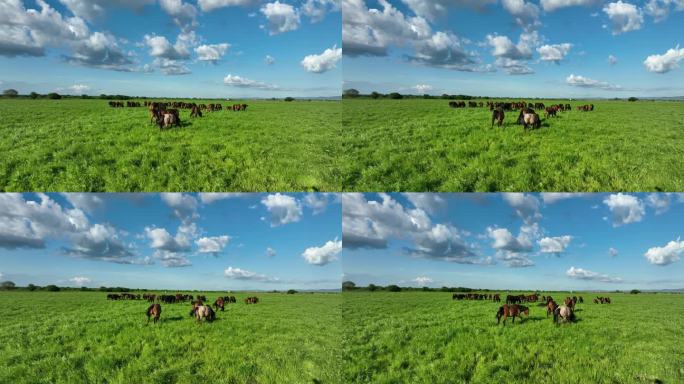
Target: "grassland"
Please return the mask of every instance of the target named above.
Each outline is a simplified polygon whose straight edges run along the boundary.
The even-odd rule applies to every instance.
[[[249,106],[246,112],[226,112],[206,113],[202,119],[190,119],[188,110],[182,111],[183,126],[162,132],[150,123],[147,108],[110,109],[105,100],[41,100],[1,99],[0,104],[0,154],[0,191],[105,191],[109,192],[162,191],[338,191],[342,187],[336,163],[341,146],[340,125],[341,103],[337,101],[245,101]],[[224,105],[243,101],[223,101]]]
[[[517,114],[507,113],[504,129],[491,129],[491,114],[487,108],[451,109],[447,100],[408,99],[400,100],[344,99],[342,119],[345,138],[340,161],[345,191],[442,191],[446,192],[543,191],[684,191],[684,102],[571,101],[573,106],[591,103],[596,105],[595,111],[587,113],[572,111],[544,121],[541,129],[529,132],[514,124]]]
[[[343,296],[344,352],[344,381],[352,383],[633,383],[684,383],[684,330],[681,320],[684,316],[684,294],[609,294],[614,304],[604,305],[589,303],[579,304],[576,323],[555,325],[547,318],[543,307],[532,306],[529,318],[515,324],[497,325],[495,315],[500,304],[486,301],[452,301],[450,293],[416,292],[391,293],[387,292],[344,292]],[[551,293],[555,299],[566,297],[568,293]]]
[[[229,305],[224,312],[218,312],[216,322],[198,324],[188,316],[190,305],[178,304],[162,305],[161,324],[147,324],[145,314],[148,304],[144,301],[106,301],[104,293],[74,292],[0,292],[0,306],[5,309],[0,313],[0,383],[298,383],[339,383],[341,375],[341,360],[340,294],[301,294],[291,295],[258,293],[260,304],[246,305],[240,301],[248,294],[237,294],[238,303]],[[207,293],[209,299],[215,298],[218,293]]]

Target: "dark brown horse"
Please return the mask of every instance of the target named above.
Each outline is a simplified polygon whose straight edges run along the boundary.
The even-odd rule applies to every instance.
[[[497,312],[496,319],[497,317],[497,325],[503,316],[503,323],[505,326],[505,322],[508,317],[512,317],[512,322],[515,323],[515,316],[519,317],[522,322],[522,313],[529,317],[529,308],[525,306],[514,304],[512,305],[506,304],[501,306]]]
[[[256,297],[248,297],[244,300],[246,304],[257,304],[258,302],[258,298]]]
[[[550,314],[554,314],[556,309],[558,306],[556,302],[552,300],[549,300],[546,306],[547,310],[547,319]]]
[[[151,305],[150,305],[146,313],[148,320],[148,324],[151,316],[153,318],[153,322],[155,323],[160,319],[161,311],[161,305],[156,303]]]
[[[214,305],[215,310],[216,310],[217,312],[220,307],[221,311],[224,311],[224,298],[220,297],[215,300]]]
[[[495,109],[492,112],[492,123],[491,127],[493,128],[495,121],[499,127],[501,127],[503,123],[505,116],[504,110],[500,107]]]

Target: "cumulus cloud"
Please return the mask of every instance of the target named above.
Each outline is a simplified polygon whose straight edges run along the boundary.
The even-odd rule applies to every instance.
[[[615,257],[619,255],[619,251],[615,248],[614,247],[610,247],[608,250],[608,254],[612,257]]]
[[[572,44],[568,43],[562,43],[564,44],[544,45],[536,49],[540,55],[540,59],[544,61],[550,61],[558,63],[566,57],[572,47]]]
[[[327,13],[332,12],[339,11],[340,8],[338,0],[306,0],[302,5],[300,9],[303,14],[309,17],[312,23],[316,23],[322,21]]]
[[[675,241],[670,241],[663,247],[655,247],[649,248],[647,252],[644,255],[649,262],[649,263],[662,266],[670,264],[679,260],[681,255],[684,250],[684,241],[678,239]]]
[[[518,25],[524,28],[533,28],[540,25],[539,17],[540,11],[538,6],[531,2],[526,2],[523,0],[502,0],[502,4],[505,10],[509,12],[515,19]]]
[[[79,257],[126,264],[132,263],[131,258],[133,254],[120,238],[116,229],[108,225],[96,224],[86,230],[75,234],[74,233],[71,245],[63,249],[66,254]]]
[[[487,5],[496,3],[498,0],[402,0],[416,15],[431,20],[437,19],[437,18],[446,14],[449,8],[456,7],[463,7],[478,10],[484,9]]]
[[[428,277],[424,276],[419,276],[412,280],[412,281],[421,286],[426,286],[434,282],[434,280]]]
[[[297,199],[291,196],[278,193],[268,195],[261,200],[261,203],[265,206],[269,213],[269,220],[272,227],[282,226],[282,225],[299,221],[302,215],[302,205]]]
[[[65,6],[76,16],[91,21],[103,16],[108,8],[125,8],[137,11],[141,10],[144,6],[154,4],[156,0],[58,0]]]
[[[541,193],[540,196],[545,204],[553,204],[559,201],[586,196],[586,193],[568,193],[552,192],[547,193]]]
[[[219,254],[229,243],[230,237],[226,235],[211,237],[203,237],[196,240],[195,243],[197,244],[199,253],[209,253],[215,256]]]
[[[585,88],[590,88],[606,90],[620,90],[623,88],[618,85],[614,85],[609,83],[588,78],[579,75],[571,74],[566,79],[566,83],[571,86]]]
[[[684,11],[684,1],[680,0],[649,0],[644,6],[644,12],[653,18],[654,22],[657,23],[662,21],[668,18],[670,11],[670,7],[673,6],[676,11]]]
[[[603,200],[603,202],[609,209],[611,213],[613,226],[616,227],[627,224],[641,221],[645,213],[645,208],[643,202],[636,196],[619,193],[617,194],[612,194]]]
[[[96,193],[63,193],[62,196],[74,207],[83,211],[87,213],[92,213],[103,206],[104,202],[100,195]]]
[[[195,50],[198,60],[202,61],[206,61],[214,63],[218,62],[225,54],[228,50],[231,44],[224,43],[220,43],[222,44],[203,45],[196,47]]]
[[[175,236],[172,236],[165,228],[147,227],[145,229],[145,234],[150,241],[150,247],[159,250],[175,253],[188,252],[191,248],[190,237],[184,232],[179,230]]]
[[[274,35],[298,29],[300,25],[300,15],[296,8],[291,5],[274,1],[276,2],[264,4],[260,9],[260,12],[266,17],[268,22],[267,27],[270,35]]]
[[[277,85],[257,81],[236,75],[228,74],[224,79],[224,84],[228,86],[236,87],[241,88],[250,88],[266,90],[275,90],[279,88]]]
[[[81,276],[76,276],[69,279],[70,282],[77,286],[84,286],[90,283],[91,283],[91,279],[87,277]]]
[[[65,55],[64,58],[67,62],[84,66],[125,72],[134,70],[128,66],[133,63],[130,59],[128,55],[121,50],[118,45],[117,40],[114,36],[100,32],[96,32],[86,38],[72,44],[73,48],[71,55]]]
[[[612,55],[609,55],[607,60],[610,65],[612,66],[617,64],[618,62],[618,61],[617,57],[611,54]]]
[[[431,85],[425,84],[419,84],[412,87],[412,89],[416,91],[416,92],[420,94],[424,94],[428,93],[434,89]]]
[[[323,73],[335,68],[337,62],[342,58],[342,49],[335,46],[328,48],[320,54],[314,54],[305,56],[301,62],[302,67],[308,72],[317,73]]]
[[[426,212],[430,214],[434,214],[446,208],[447,203],[445,199],[441,195],[437,193],[405,193],[404,195],[416,208],[421,209]]]
[[[69,87],[68,88],[69,91],[74,94],[86,94],[91,88],[90,86],[82,84],[76,84]]]
[[[502,197],[514,210],[517,216],[521,218],[525,224],[529,225],[539,220],[542,216],[540,212],[540,204],[538,199],[533,194],[517,193],[503,193]]]
[[[649,72],[657,73],[661,74],[669,72],[679,67],[679,63],[684,57],[684,48],[677,47],[669,50],[664,54],[660,55],[649,55],[644,62],[644,65]]]
[[[245,195],[241,193],[231,193],[233,192],[225,193],[215,193],[211,192],[209,193],[199,193],[198,197],[202,203],[207,204],[211,204],[217,201],[220,201],[226,199],[239,198]]]
[[[188,59],[190,56],[190,52],[186,44],[182,40],[178,40],[173,46],[165,36],[145,35],[143,41],[149,48],[149,54],[154,57],[172,60],[179,60]]]
[[[548,12],[551,12],[562,8],[576,6],[588,6],[600,4],[604,0],[541,0],[540,3],[543,9]]]
[[[515,237],[507,228],[493,228],[487,228],[487,235],[493,240],[492,247],[498,250],[502,250],[519,253],[522,252],[530,252],[533,248],[533,244],[529,238],[524,233],[520,233],[518,237]]]
[[[325,265],[333,261],[337,260],[337,256],[342,250],[342,241],[336,239],[331,241],[327,241],[323,246],[317,247],[309,247],[302,253],[302,257],[310,264],[321,266]]]
[[[302,198],[302,202],[304,206],[312,210],[314,215],[319,214],[325,211],[332,197],[333,196],[325,193],[309,193]]]
[[[254,0],[198,0],[198,4],[203,12],[210,12],[223,7],[247,6],[255,4],[257,2]]]
[[[243,280],[256,281],[270,283],[274,283],[279,282],[279,278],[272,277],[262,274],[260,274],[240,268],[229,266],[224,272],[224,276],[229,279],[238,280]]]
[[[620,0],[617,2],[613,2],[606,5],[603,10],[610,20],[612,29],[612,34],[617,35],[628,32],[641,29],[643,21],[643,13],[636,5],[624,2]]]
[[[197,8],[193,5],[189,3],[185,3],[181,0],[158,0],[161,7],[167,14],[171,16],[175,24],[182,29],[186,31],[197,26],[197,20],[196,20],[198,13]]]
[[[160,196],[161,200],[171,208],[175,217],[180,219],[186,223],[197,218],[198,216],[197,212],[198,202],[192,195],[181,193],[161,193]]]
[[[671,203],[671,198],[670,194],[664,193],[652,193],[646,196],[645,202],[648,206],[654,209],[656,214],[661,214],[669,210]]]
[[[569,245],[573,237],[568,235],[563,236],[555,237],[545,237],[538,241],[539,246],[542,253],[550,253],[558,255],[564,252]]]
[[[621,283],[622,279],[618,277],[613,277],[588,270],[571,266],[566,272],[567,276],[574,279],[585,280],[597,281],[607,283]]]
[[[532,51],[529,45],[525,42],[521,41],[516,46],[507,36],[497,35],[486,35],[487,43],[493,48],[491,54],[496,57],[506,58],[514,60],[524,60],[532,58]]]

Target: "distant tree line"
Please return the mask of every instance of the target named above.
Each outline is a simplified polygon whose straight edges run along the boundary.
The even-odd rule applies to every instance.
[[[448,287],[444,286],[439,288],[425,287],[403,287],[393,284],[385,286],[370,284],[367,286],[357,286],[353,281],[344,281],[342,284],[342,291],[370,291],[368,292],[382,291],[393,292],[410,291],[445,292],[472,292],[476,291],[481,292],[490,291],[487,289],[476,289],[464,287]]]

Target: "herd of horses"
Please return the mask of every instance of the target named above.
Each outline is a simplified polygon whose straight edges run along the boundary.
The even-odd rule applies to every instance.
[[[176,293],[175,295],[151,294],[141,294],[121,293],[119,294],[111,293],[106,296],[107,300],[145,300],[151,303],[146,311],[147,321],[153,320],[154,324],[161,319],[161,303],[167,304],[182,303],[190,302],[191,306],[190,316],[194,317],[199,322],[203,320],[211,322],[216,319],[216,312],[225,310],[225,304],[237,303],[236,296],[218,296],[211,306],[206,304],[208,298],[203,295],[192,296],[194,295]],[[244,299],[245,304],[257,304],[260,300],[255,296],[251,296]]]
[[[466,101],[449,101],[449,107],[454,108],[480,108],[487,107],[492,113],[492,117],[491,128],[496,124],[500,127],[503,125],[506,114],[506,112],[519,111],[518,117],[515,123],[523,126],[526,131],[529,128],[537,129],[541,127],[541,118],[537,111],[543,111],[546,119],[553,117],[557,117],[559,112],[571,111],[573,107],[569,104],[554,104],[548,106],[541,102],[529,103],[525,101],[513,102],[479,102],[469,101],[466,105]],[[588,104],[575,107],[578,111],[589,112],[594,110],[594,104]]]
[[[522,303],[535,303],[546,308],[546,314],[547,318],[552,315],[554,324],[571,322],[575,322],[575,309],[577,304],[585,302],[582,296],[567,296],[560,305],[549,295],[541,295],[535,292],[534,294],[506,295],[505,304],[499,307],[496,314],[497,324],[500,324],[502,319],[505,326],[506,320],[509,316],[514,324],[516,316],[522,321],[522,315],[529,317],[530,310],[528,306],[522,305]],[[454,293],[451,300],[485,300],[495,302],[501,302],[501,295],[497,293],[481,294],[483,293]],[[596,304],[610,304],[611,301],[609,297],[598,296],[592,300]]]
[[[166,102],[146,101],[142,103],[131,101],[124,102],[120,101],[109,101],[108,105],[113,108],[135,108],[144,107],[148,108],[151,122],[157,125],[160,130],[169,128],[173,126],[181,127],[180,109],[190,110],[190,118],[199,118],[203,117],[203,112],[217,112],[222,110],[239,112],[240,111],[246,111],[248,105],[243,103],[223,106],[219,103],[201,104],[175,101],[173,102]]]

